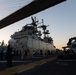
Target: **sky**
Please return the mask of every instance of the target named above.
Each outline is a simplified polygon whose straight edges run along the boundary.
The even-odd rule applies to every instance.
[[[30,16],[30,17],[28,17],[22,20],[8,26],[4,28],[0,29],[0,43],[3,39],[4,41],[7,45],[9,38],[10,40],[10,36],[15,32],[22,29],[23,26],[27,24],[32,22],[31,19],[31,16],[36,16],[39,21],[41,22],[42,19],[44,19],[44,23],[45,25],[49,25],[50,26],[46,29],[48,29],[50,33],[50,35],[48,35],[52,37],[54,41],[53,40],[55,47],[56,45],[56,48],[62,49],[63,46],[66,46],[69,39],[69,38],[74,37],[76,36],[76,0],[68,0],[66,1],[54,6],[54,7],[49,8],[45,10]],[[14,12],[22,7],[27,4],[31,2],[33,0],[0,0],[0,20],[7,16],[8,15]]]

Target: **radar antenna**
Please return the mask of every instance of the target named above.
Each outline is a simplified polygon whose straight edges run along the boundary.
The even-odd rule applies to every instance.
[[[36,26],[38,25],[35,23],[38,23],[38,19],[36,22],[36,17],[32,18],[34,17],[31,17],[32,21],[31,25]]]
[[[43,29],[44,37],[46,37],[46,28],[50,25],[44,25],[44,20],[42,18],[42,25],[38,27]]]

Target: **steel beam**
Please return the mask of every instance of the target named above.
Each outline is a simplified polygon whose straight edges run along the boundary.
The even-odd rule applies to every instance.
[[[1,20],[0,21],[0,29],[14,23],[20,20],[28,17],[39,12],[44,10],[48,8],[58,4],[64,1],[67,1],[65,0],[34,0],[34,1],[20,9],[8,16]]]

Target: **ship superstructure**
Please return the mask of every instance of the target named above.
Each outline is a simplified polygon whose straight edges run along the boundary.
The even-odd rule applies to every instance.
[[[16,32],[12,35],[11,36],[12,39],[16,40],[15,44],[16,50],[23,50],[21,49],[25,50],[29,49],[31,53],[35,52],[36,53],[40,53],[42,50],[43,53],[47,53],[49,50],[49,52],[54,51],[56,50],[53,43],[53,39],[50,37],[49,36],[50,32],[49,34],[49,30],[46,30],[47,26],[43,24],[43,23],[43,19],[41,23],[42,23],[39,27],[38,25],[39,23],[40,22],[36,20],[36,18],[31,17],[32,21],[32,23],[28,24],[27,24],[23,27],[21,31]],[[37,28],[42,28],[43,30],[44,37],[42,38],[41,39],[42,32]],[[9,43],[11,41],[10,39]]]

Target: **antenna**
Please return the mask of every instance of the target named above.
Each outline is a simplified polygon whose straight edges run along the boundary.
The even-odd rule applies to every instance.
[[[42,23],[44,26],[44,20],[42,18]]]
[[[34,17],[31,17],[33,24],[35,22],[33,18]]]
[[[34,17],[35,22],[36,21],[36,17]]]

